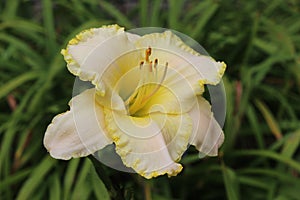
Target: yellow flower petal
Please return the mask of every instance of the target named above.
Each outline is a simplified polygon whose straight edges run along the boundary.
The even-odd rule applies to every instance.
[[[135,49],[135,48],[132,42],[138,38],[139,36],[124,32],[124,28],[122,28],[117,25],[112,25],[110,26],[104,26],[100,28],[95,28],[84,31],[78,34],[75,38],[71,40],[67,46],[67,48],[62,50],[62,53],[67,63],[68,68],[70,72],[77,76],[81,79],[85,81],[91,81],[96,87],[100,91],[104,94],[105,90],[101,79],[103,73],[111,63],[121,55],[125,53]]]
[[[155,57],[163,62],[170,62],[169,64],[177,70],[183,72],[189,68],[193,68],[196,70],[198,77],[198,81],[201,81],[201,83],[210,84],[217,84],[220,80],[225,70],[226,66],[224,62],[218,62],[214,61],[211,57],[207,56],[201,55],[188,46],[177,36],[170,31],[166,31],[163,33],[154,33],[146,35],[136,40],[136,46],[139,48],[146,48],[150,46],[151,48],[161,50],[159,51],[153,51],[153,57]],[[171,63],[175,56],[185,60],[187,64],[176,64],[174,60],[173,63]],[[162,52],[165,51],[165,53]]]
[[[119,113],[105,108],[105,118],[108,131],[110,136],[116,145],[116,151],[120,156],[125,166],[133,168],[138,173],[148,179],[154,177],[165,174],[169,176],[175,176],[182,170],[182,166],[172,160],[160,129],[158,125],[149,117],[138,118],[125,115]]]
[[[95,103],[95,89],[89,89],[75,97],[70,101],[71,110],[56,116],[48,127],[44,137],[44,145],[52,157],[59,159],[69,159],[72,157],[81,157],[89,155],[101,149],[112,142],[106,135],[104,128],[104,123],[103,108],[99,106]]]
[[[162,82],[160,87],[157,91],[149,100],[145,106],[139,111],[138,115],[144,115],[150,113],[158,112],[172,114],[178,114],[185,113],[191,110],[197,101],[196,95],[204,91],[203,85],[200,87],[195,85],[195,83],[193,87],[191,82],[197,83],[197,78],[196,80],[192,71],[188,72],[189,70],[187,67],[184,75],[170,66],[167,71],[166,77],[164,81]],[[162,69],[160,69],[158,74],[163,74]],[[188,73],[190,73],[188,77]]]
[[[189,143],[195,146],[198,151],[202,154],[210,156],[218,156],[218,149],[222,144],[224,140],[224,134],[221,128],[218,123],[215,119],[211,110],[211,106],[203,97],[199,96],[198,98],[198,102],[195,106],[189,113],[193,121],[193,133],[190,139]]]

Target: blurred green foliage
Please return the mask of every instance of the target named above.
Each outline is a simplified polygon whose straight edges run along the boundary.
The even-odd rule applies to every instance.
[[[143,199],[151,197],[155,200],[180,199],[245,199],[288,200],[300,198],[300,152],[299,148],[300,136],[300,2],[296,0],[259,0],[255,1],[237,0],[152,0],[116,0],[112,1],[96,0],[10,0],[0,2],[0,195],[0,199],[109,199],[112,194],[97,177],[92,164],[87,158],[62,161],[52,159],[43,146],[43,136],[47,126],[55,115],[68,109],[67,103],[71,97],[74,78],[67,70],[60,51],[73,36],[83,29],[116,23],[128,29],[145,26],[156,26],[174,29],[189,35],[202,44],[212,57],[226,62],[228,66],[224,80],[227,98],[227,116],[224,128],[226,139],[218,158],[207,158],[199,160],[195,150],[189,149],[182,161],[185,170],[175,178],[161,177],[147,181],[136,175],[122,173],[104,166],[104,170],[114,187],[120,190],[125,199]]]

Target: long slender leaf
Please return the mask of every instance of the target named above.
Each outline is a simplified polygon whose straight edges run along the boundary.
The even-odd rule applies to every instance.
[[[120,25],[124,26],[128,29],[130,29],[134,27],[134,26],[125,15],[124,15],[117,9],[111,4],[105,1],[101,0],[99,3],[102,8],[117,20],[117,21]]]
[[[1,86],[0,91],[0,99],[2,98],[10,92],[11,92],[16,88],[28,81],[35,79],[40,75],[40,73],[35,71],[30,71],[30,72],[23,74],[15,78],[10,81],[5,85]]]
[[[257,107],[259,108],[262,113],[272,132],[277,139],[281,139],[282,137],[282,133],[279,127],[277,122],[276,122],[274,117],[273,116],[270,111],[264,103],[258,100],[256,102]]]
[[[239,194],[239,183],[237,178],[235,172],[227,167],[223,164],[222,166],[222,170],[223,174],[224,182],[226,188],[227,198],[230,200],[238,200],[240,195]]]
[[[45,157],[42,161],[36,168],[32,173],[25,183],[23,185],[16,199],[18,200],[29,199],[32,194],[38,189],[39,185],[41,185],[43,184],[43,180],[46,175],[54,165],[56,162],[55,160],[49,157]]]

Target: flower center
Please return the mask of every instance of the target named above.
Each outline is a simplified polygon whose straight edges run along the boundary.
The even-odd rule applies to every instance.
[[[152,49],[149,47],[145,52],[145,61],[141,61],[139,69],[140,69],[140,77],[138,85],[135,90],[125,102],[128,111],[131,116],[136,116],[138,115],[138,111],[142,109],[149,101],[151,98],[159,89],[166,76],[168,64],[166,61],[162,75],[159,78],[159,71],[158,67],[159,67],[158,59],[155,59],[154,62],[150,59],[150,57]]]

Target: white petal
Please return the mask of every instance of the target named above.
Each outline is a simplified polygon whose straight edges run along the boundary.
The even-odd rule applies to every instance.
[[[69,43],[66,49],[61,51],[68,65],[68,70],[81,79],[85,81],[91,81],[95,85],[97,89],[103,93],[106,92],[102,82],[102,76],[104,72],[112,62],[122,55],[127,53],[135,49],[133,42],[140,36],[129,34],[131,33],[125,33],[124,28],[122,28],[117,25],[113,25],[109,26],[105,26],[100,28],[87,30],[79,34],[73,39]]]
[[[150,178],[165,174],[172,176],[177,175],[182,170],[182,166],[172,160],[160,129],[158,126],[150,117],[138,118],[125,115],[105,109],[105,117],[108,130],[111,137],[116,145],[116,152],[120,155],[123,162],[127,167],[131,167],[138,173],[146,178]]]
[[[219,62],[214,61],[211,57],[207,56],[201,55],[188,46],[178,37],[170,31],[166,31],[163,33],[154,33],[146,35],[135,41],[137,48],[147,48],[150,46],[153,50],[152,56],[164,62],[169,62],[170,66],[175,68],[179,71],[183,72],[189,67],[194,68],[198,77],[198,81],[201,81],[202,84],[217,84],[220,80],[223,75],[226,67],[225,63]],[[173,59],[174,55],[181,58],[185,60],[185,64],[182,63],[178,64]],[[166,53],[161,53],[164,51]],[[157,50],[155,53],[155,49]]]
[[[112,25],[110,26],[104,26],[100,28],[93,28],[86,30],[83,31],[76,35],[75,38],[71,39],[67,47],[68,51],[68,52],[76,62],[80,65],[82,65],[85,59],[94,48],[106,40],[116,35],[124,33],[124,28],[122,28],[117,25]]]
[[[52,157],[59,159],[69,159],[72,157],[82,157],[93,153],[101,149],[112,142],[106,135],[104,127],[104,119],[102,107],[101,107],[95,103],[95,89],[89,89],[75,97],[70,101],[71,110],[56,116],[48,127],[45,134],[44,141],[44,145]]]
[[[193,125],[192,120],[188,114],[176,115],[171,115],[158,113],[154,113],[150,115],[152,120],[153,118],[160,128],[172,160],[177,161],[181,160],[180,159],[183,154],[187,149],[192,132],[192,129]]]
[[[218,123],[215,119],[211,110],[211,106],[203,97],[199,96],[198,98],[198,102],[193,109],[189,113],[193,121],[193,133],[190,139],[190,144],[194,145],[199,152],[205,155],[212,156],[218,156],[218,149],[222,144],[224,140],[224,135],[222,130]]]

